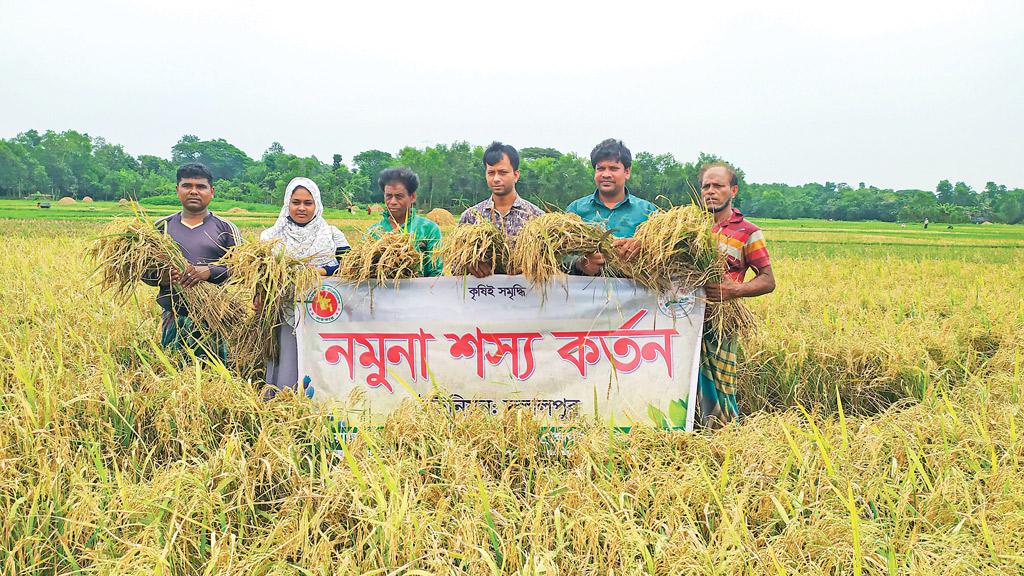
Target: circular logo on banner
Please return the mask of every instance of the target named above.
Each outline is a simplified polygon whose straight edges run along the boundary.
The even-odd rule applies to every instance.
[[[662,293],[659,297],[659,311],[666,316],[676,319],[686,317],[694,308],[696,301],[696,293],[694,289],[677,285],[673,285],[671,289]]]
[[[310,318],[315,321],[321,323],[329,323],[334,321],[339,318],[342,312],[342,295],[334,286],[325,284],[317,291],[313,293],[307,304],[307,312]]]

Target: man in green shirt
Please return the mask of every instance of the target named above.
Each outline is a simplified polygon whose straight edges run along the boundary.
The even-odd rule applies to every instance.
[[[630,151],[620,140],[607,139],[596,146],[590,154],[597,190],[591,195],[575,200],[568,206],[567,211],[579,215],[584,221],[603,224],[615,237],[613,244],[620,256],[628,261],[635,257],[639,247],[633,236],[638,225],[646,220],[657,208],[654,204],[631,194],[625,184],[630,176],[632,155]],[[570,266],[571,273],[594,276],[600,273],[605,263],[605,256],[598,252],[587,256],[578,258]]]
[[[416,200],[416,192],[419,182],[418,176],[409,168],[390,168],[382,171],[378,178],[378,184],[384,197],[385,210],[381,221],[371,225],[366,232],[376,239],[384,234],[396,230],[402,230],[410,234],[416,250],[422,254],[421,269],[421,277],[433,277],[442,275],[442,264],[439,258],[434,256],[434,251],[441,238],[440,229],[435,223],[426,218],[417,215],[413,206]]]

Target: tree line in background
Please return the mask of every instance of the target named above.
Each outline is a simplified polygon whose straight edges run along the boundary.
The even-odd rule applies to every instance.
[[[257,203],[280,203],[286,183],[294,176],[308,176],[319,184],[326,207],[343,208],[350,204],[363,205],[382,201],[375,179],[383,168],[407,165],[420,175],[418,205],[425,211],[439,206],[455,211],[478,202],[489,194],[482,175],[483,147],[460,142],[423,148],[404,147],[395,154],[374,149],[359,153],[347,163],[336,153],[330,162],[290,154],[276,141],[257,160],[223,139],[202,140],[192,135],[183,136],[171,149],[171,159],[150,155],[130,156],[120,145],[74,131],[59,132],[30,130],[10,139],[0,139],[0,195],[11,197],[70,196],[109,200],[133,198],[174,204],[174,175],[178,164],[194,161],[205,163],[214,173],[217,198]],[[945,222],[989,221],[1008,223],[1024,222],[1024,190],[988,182],[980,192],[961,182],[940,181],[935,190],[895,190],[833,182],[797,185],[746,183],[742,170],[738,170],[741,182],[736,204],[749,216],[771,218],[816,218],[845,220],[918,221],[925,218]],[[550,148],[521,147],[521,177],[517,190],[536,204],[564,208],[570,201],[594,191],[590,159]],[[629,189],[661,205],[691,202],[700,165],[720,158],[703,153],[693,162],[681,162],[671,155],[635,151]]]

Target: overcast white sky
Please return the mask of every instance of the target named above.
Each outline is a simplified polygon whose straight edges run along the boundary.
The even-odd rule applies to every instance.
[[[1024,1],[971,2],[874,0],[841,3],[821,1],[659,3],[641,1],[399,2],[175,1],[171,2],[0,0],[0,138],[29,129],[79,130],[124,145],[129,153],[170,156],[170,147],[185,133],[229,140],[256,158],[276,139],[290,152],[325,159],[338,152],[346,159],[369,148],[388,150],[463,140],[482,145],[496,138],[519,147],[544,145],[585,154],[602,138],[619,137],[635,151],[669,152],[686,162],[702,151],[716,153],[741,166],[754,182],[862,181],[884,187],[933,189],[939,179],[964,180],[980,189],[988,179],[1024,188]]]

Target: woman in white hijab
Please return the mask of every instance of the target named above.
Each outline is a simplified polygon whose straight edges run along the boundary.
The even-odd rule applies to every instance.
[[[318,186],[310,178],[296,177],[289,182],[286,188],[283,205],[276,223],[261,233],[261,240],[280,239],[288,255],[298,258],[309,259],[310,265],[318,267],[323,276],[331,276],[337,271],[340,257],[351,248],[343,232],[323,219],[323,207]],[[286,306],[282,314],[284,320],[278,330],[279,347],[278,358],[267,363],[266,382],[279,389],[286,387],[296,388],[298,380],[297,353],[297,344],[294,330],[296,321],[293,307]]]

